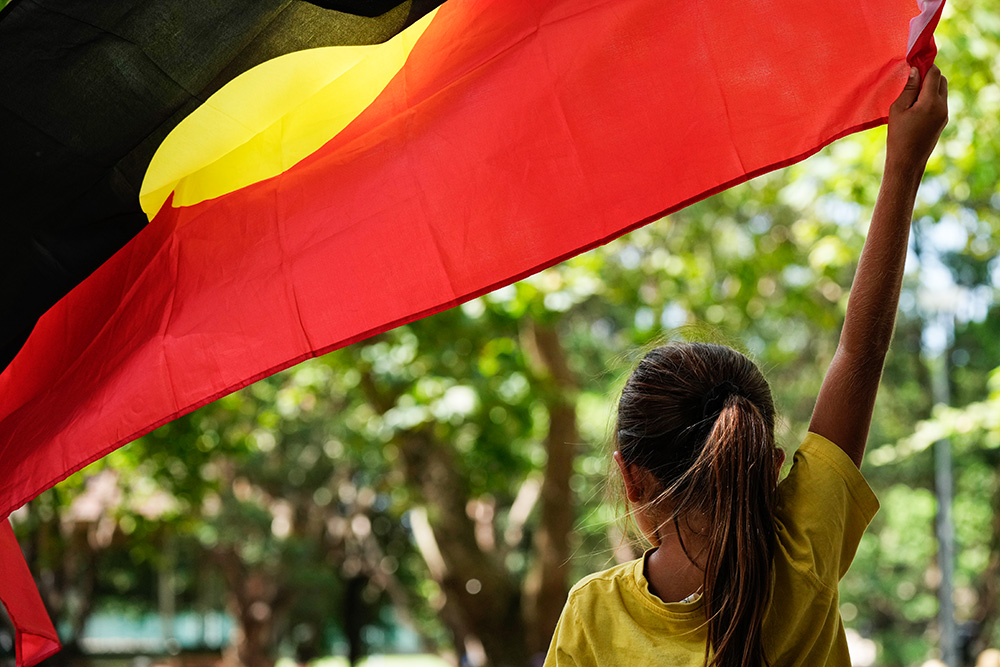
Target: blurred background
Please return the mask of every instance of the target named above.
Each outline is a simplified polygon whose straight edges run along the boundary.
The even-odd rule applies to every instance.
[[[835,348],[852,278],[879,183],[886,129],[849,136],[802,163],[725,192],[513,286],[280,373],[173,422],[75,475],[14,513],[11,519],[66,648],[49,665],[232,665],[317,664],[521,666],[539,663],[569,587],[582,576],[640,554],[644,546],[629,537],[610,468],[609,433],[617,393],[632,364],[654,343],[676,335],[727,342],[756,358],[771,382],[780,413],[779,442],[791,453],[803,436],[823,374]],[[928,167],[917,204],[897,331],[884,376],[863,471],[883,503],[840,590],[855,665],[1000,665],[1000,260],[1000,1],[949,0],[938,32],[939,64],[950,81],[951,121]],[[13,664],[10,623],[1,619],[0,658]],[[952,470],[950,522],[936,495]]]

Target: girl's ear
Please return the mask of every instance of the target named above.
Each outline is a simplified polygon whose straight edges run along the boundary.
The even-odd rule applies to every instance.
[[[613,452],[613,458],[619,469],[625,488],[626,496],[629,501],[633,503],[638,503],[641,499],[641,495],[637,477],[637,468],[624,462],[623,458],[620,451]]]

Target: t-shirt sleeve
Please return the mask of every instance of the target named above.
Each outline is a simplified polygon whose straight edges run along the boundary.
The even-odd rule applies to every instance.
[[[879,507],[878,501],[856,465],[841,448],[818,434],[809,433],[795,454],[791,472],[779,485],[779,497],[775,514],[779,547],[785,549],[797,568],[808,568],[824,584],[833,587],[844,576],[855,555],[862,535]]]
[[[581,629],[575,615],[573,592],[570,596],[562,611],[553,634],[544,662],[543,667],[577,667],[577,661],[574,656],[581,643]]]

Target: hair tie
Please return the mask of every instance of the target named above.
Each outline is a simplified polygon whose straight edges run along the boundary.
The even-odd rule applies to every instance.
[[[710,391],[706,393],[702,400],[702,406],[703,418],[707,418],[718,415],[722,410],[728,397],[732,395],[742,395],[740,389],[736,385],[729,381],[725,381],[713,387]]]

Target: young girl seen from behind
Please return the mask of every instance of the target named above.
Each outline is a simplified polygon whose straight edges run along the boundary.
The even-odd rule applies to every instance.
[[[642,558],[585,578],[572,589],[546,656],[546,667],[636,665],[737,667],[767,665],[850,666],[837,589],[878,503],[859,471],[883,364],[894,326],[913,205],[925,164],[947,119],[947,83],[934,66],[921,81],[916,69],[890,111],[885,173],[867,239],[859,263],[838,348],[820,390],[807,437],[796,452],[790,474],[779,483],[778,474],[785,455],[774,443],[774,408],[769,387],[759,370],[746,357],[724,346],[689,343],[656,348],[641,361],[625,385],[619,404],[614,452],[634,518],[652,547]]]

